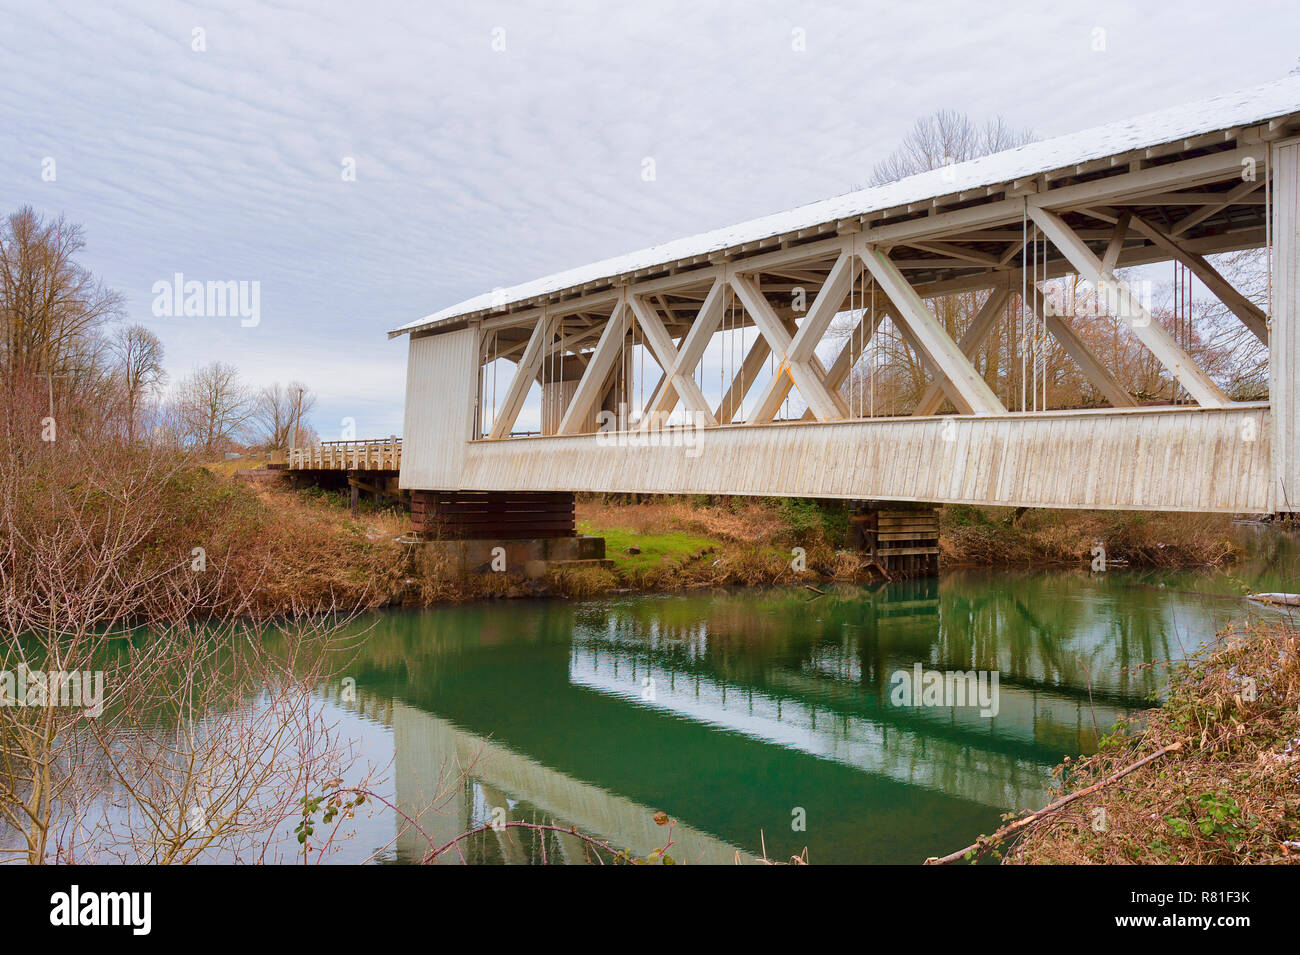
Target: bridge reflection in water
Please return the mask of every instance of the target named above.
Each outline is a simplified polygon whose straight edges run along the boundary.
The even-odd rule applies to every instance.
[[[1064,755],[1090,751],[1121,713],[1147,705],[1163,679],[1160,669],[1126,670],[1136,664],[1179,656],[1239,612],[1240,604],[1073,574],[991,578],[956,574],[868,591],[846,588],[813,600],[806,590],[656,597],[576,604],[509,603],[379,617],[355,671],[365,707],[393,726],[397,800],[426,833],[407,832],[398,840],[398,857],[409,861],[504,809],[508,818],[570,826],[643,855],[665,841],[651,816],[660,808],[678,820],[673,853],[682,862],[728,863],[761,852],[780,859],[808,847],[813,862],[914,862],[994,828],[1002,811],[1039,806],[1049,795],[1052,768]],[[919,664],[934,670],[998,670],[1000,707],[991,719],[965,707],[900,708],[890,704],[890,674]],[[585,861],[582,843],[571,836],[510,831],[472,839],[462,849],[469,862]],[[791,831],[797,809],[807,817],[807,831]]]

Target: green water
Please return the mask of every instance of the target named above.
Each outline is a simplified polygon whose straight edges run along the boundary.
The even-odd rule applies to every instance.
[[[1090,752],[1120,714],[1148,706],[1163,691],[1164,667],[1129,670],[1141,663],[1178,659],[1246,615],[1277,613],[1242,601],[1238,584],[1220,573],[948,572],[942,578],[869,588],[833,587],[823,596],[801,589],[638,596],[578,603],[516,601],[375,616],[359,654],[342,675],[356,680],[356,702],[331,702],[372,760],[388,762],[385,786],[424,832],[396,835],[393,818],[369,820],[341,856],[406,861],[493,817],[570,826],[643,855],[665,841],[651,818],[658,809],[677,820],[671,854],[681,862],[727,862],[761,853],[778,860],[806,850],[812,863],[912,863],[959,847],[998,826],[1001,812],[1040,806],[1051,796],[1051,770],[1064,756]],[[891,698],[891,675],[919,665],[927,671],[997,671],[997,715],[966,705],[898,706]],[[583,850],[573,837],[511,830],[474,837],[462,849],[471,862],[582,862]],[[1257,590],[1295,590],[1293,544],[1275,534],[1235,576]]]

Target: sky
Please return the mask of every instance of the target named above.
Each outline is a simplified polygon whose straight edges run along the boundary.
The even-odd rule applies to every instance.
[[[312,424],[325,439],[401,433],[407,343],[386,331],[484,291],[860,188],[918,117],[950,107],[980,120],[997,115],[1044,138],[1276,79],[1300,63],[1300,10],[1293,1],[1049,4],[735,2],[371,2],[233,0],[219,3],[0,0],[0,211],[26,206],[82,224],[87,243],[81,262],[126,297],[126,321],[143,323],[161,338],[173,382],[212,359],[233,363],[252,387],[299,379],[319,394]],[[185,281],[246,283],[244,314],[167,315],[177,274]]]

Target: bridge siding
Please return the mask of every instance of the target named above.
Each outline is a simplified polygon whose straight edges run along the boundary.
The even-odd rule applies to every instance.
[[[1296,376],[1300,371],[1300,343],[1298,339],[1297,306],[1300,301],[1300,150],[1300,140],[1292,139],[1275,144],[1272,149],[1274,270],[1272,297],[1273,316],[1270,325],[1270,392],[1279,432],[1274,448],[1276,485],[1274,494],[1279,510],[1300,510],[1300,451],[1297,447],[1297,420],[1300,416],[1300,397],[1296,390]]]
[[[1267,406],[1256,404],[1217,409],[1189,408],[1129,411],[1059,412],[991,418],[964,417],[735,426],[710,429],[696,435],[703,453],[692,459],[683,447],[603,447],[595,434],[469,442],[439,449],[438,473],[447,483],[425,483],[432,470],[404,448],[401,486],[450,489],[740,494],[853,498],[1054,507],[1139,508],[1263,513],[1271,509],[1270,417]],[[1257,439],[1245,440],[1246,421],[1253,420]],[[943,440],[943,427],[951,422],[952,441]]]
[[[475,396],[478,390],[478,329],[474,327],[437,336],[412,337],[409,349],[401,475],[403,488],[461,489],[457,484],[474,424]],[[491,490],[512,490],[509,484]]]

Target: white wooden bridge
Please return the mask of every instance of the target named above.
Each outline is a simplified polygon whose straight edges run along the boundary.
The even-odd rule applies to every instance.
[[[1031,506],[1265,512],[1300,508],[1300,461],[1296,447],[1296,322],[1300,196],[1300,76],[977,159],[479,296],[394,330],[410,339],[401,485],[402,489],[752,494]],[[1233,401],[1190,341],[1154,317],[1146,296],[1115,270],[1172,260],[1192,274],[1269,353],[1268,400]],[[1087,316],[1052,295],[1057,279],[1077,278],[1177,387],[1163,404],[1131,392],[1088,334]],[[877,331],[887,322],[928,375],[928,390],[909,408],[873,406],[860,385]],[[1049,339],[1074,362],[1105,407],[1052,408],[1036,373]],[[1246,249],[1266,250],[1271,268],[1268,296],[1251,298],[1231,284],[1206,256]],[[1014,389],[985,378],[970,358],[996,334],[1019,343],[1027,371]],[[978,314],[954,335],[936,315],[946,296],[980,294]],[[706,386],[701,368],[707,354],[722,372]]]

